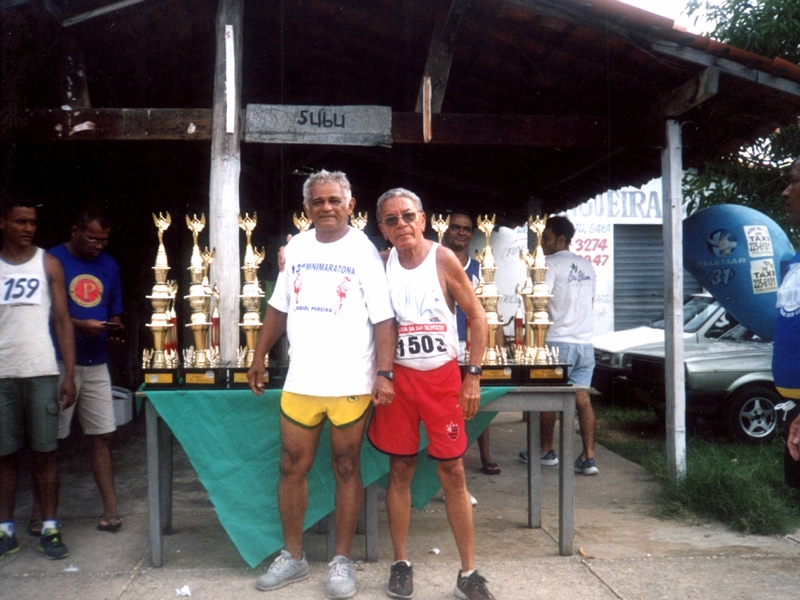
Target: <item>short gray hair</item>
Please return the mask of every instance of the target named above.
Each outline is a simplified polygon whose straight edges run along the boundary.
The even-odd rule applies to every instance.
[[[350,183],[346,176],[343,172],[339,171],[330,172],[324,169],[312,174],[308,177],[303,186],[303,199],[304,205],[308,207],[311,199],[311,189],[317,185],[330,182],[337,183],[341,186],[343,192],[346,197],[344,202],[348,202],[352,197],[352,192]]]
[[[393,188],[380,196],[377,202],[377,217],[379,221],[382,221],[382,207],[384,203],[390,199],[397,197],[404,197],[410,199],[415,203],[417,208],[420,213],[424,212],[421,200],[417,195],[409,190],[402,188]]]

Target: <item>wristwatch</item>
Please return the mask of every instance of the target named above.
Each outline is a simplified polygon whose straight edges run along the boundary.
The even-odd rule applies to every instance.
[[[376,375],[381,376],[386,378],[390,381],[393,381],[395,377],[394,371],[390,370],[379,370]]]
[[[472,365],[468,365],[466,369],[467,373],[469,374],[476,375],[480,376],[482,373],[482,369],[480,366]]]

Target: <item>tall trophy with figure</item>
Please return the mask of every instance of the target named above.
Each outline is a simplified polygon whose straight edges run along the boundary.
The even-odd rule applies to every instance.
[[[178,286],[173,282],[167,280],[169,266],[166,252],[163,242],[163,234],[171,224],[171,217],[168,211],[165,217],[162,213],[152,215],[157,230],[158,240],[158,247],[154,270],[155,282],[149,299],[153,308],[152,320],[147,325],[151,332],[153,340],[153,347],[144,349],[142,356],[143,377],[145,384],[151,387],[169,387],[177,385],[177,353],[173,347],[169,347],[168,340],[174,336],[174,326],[170,313],[170,306],[174,301]]]

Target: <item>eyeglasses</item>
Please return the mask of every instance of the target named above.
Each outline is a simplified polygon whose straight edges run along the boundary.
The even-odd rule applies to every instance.
[[[400,218],[406,223],[410,224],[416,221],[419,213],[415,212],[405,212],[400,215],[400,217],[396,215],[390,215],[384,218],[382,221],[387,227],[394,228],[398,223]]]
[[[105,239],[92,238],[88,236],[81,230],[81,234],[88,243],[94,246],[98,246],[105,247],[109,244],[109,240],[107,238]]]

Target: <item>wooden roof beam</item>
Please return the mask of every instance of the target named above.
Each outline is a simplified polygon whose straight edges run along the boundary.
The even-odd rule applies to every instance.
[[[691,63],[708,67],[716,67],[720,72],[749,82],[757,85],[761,85],[793,96],[800,97],[800,83],[787,80],[725,58],[721,58],[709,53],[661,40],[662,41],[651,41],[649,45],[650,50],[676,58]]]
[[[704,71],[670,92],[666,93],[650,111],[655,116],[661,119],[678,117],[716,95],[719,89],[719,69],[715,67],[708,67]]]
[[[498,145],[565,148],[572,147],[591,147],[611,150],[621,147],[662,147],[664,143],[663,126],[646,119],[628,118],[609,121],[606,117],[586,116],[518,115],[484,115],[440,113],[432,116],[436,134],[431,143],[439,145],[494,146]],[[211,139],[211,109],[86,109],[65,111],[61,109],[0,110],[0,131],[20,141],[97,140],[146,140],[207,141]],[[392,139],[394,144],[422,144],[422,114],[395,112],[392,116]]]
[[[453,57],[456,37],[470,4],[469,0],[453,0],[445,20],[435,24],[425,65],[424,73],[430,75],[432,86],[431,111],[438,114],[441,110]],[[424,75],[419,91],[415,109],[418,113],[422,111],[423,101]]]

